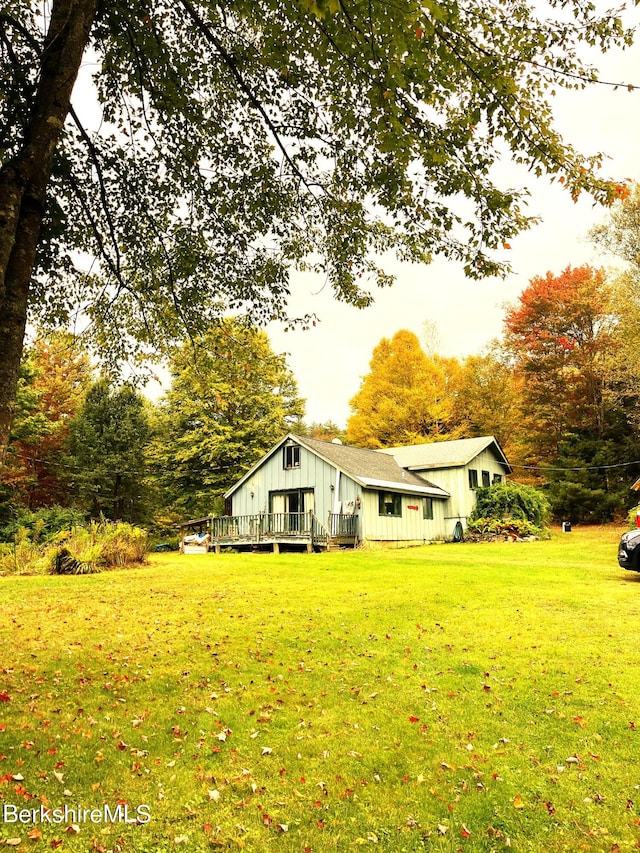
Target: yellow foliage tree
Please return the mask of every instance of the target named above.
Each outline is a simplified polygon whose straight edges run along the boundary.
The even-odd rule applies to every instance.
[[[466,358],[462,365],[456,402],[459,422],[465,422],[468,437],[492,435],[498,440],[509,459],[520,459],[526,456],[527,431],[523,426],[523,404],[522,395],[523,377],[515,372],[497,348],[482,355],[472,355]]]
[[[460,437],[460,426],[456,418],[455,396],[461,367],[457,359],[425,355],[415,334],[407,330],[400,330],[391,339],[383,338],[373,351],[369,372],[362,381],[360,389],[350,402],[353,413],[347,424],[347,437],[350,444],[372,448],[421,443],[440,439]]]

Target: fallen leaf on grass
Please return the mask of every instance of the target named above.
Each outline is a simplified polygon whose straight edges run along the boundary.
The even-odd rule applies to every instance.
[[[524,809],[525,805],[522,796],[519,794],[517,794],[514,799],[513,804],[514,808],[518,810],[520,810]]]
[[[21,844],[22,840],[21,838],[17,837],[14,837],[6,839],[4,843],[9,846],[17,846]]]
[[[217,790],[209,790],[208,793],[209,799],[215,802],[219,802],[221,796],[219,791]]]

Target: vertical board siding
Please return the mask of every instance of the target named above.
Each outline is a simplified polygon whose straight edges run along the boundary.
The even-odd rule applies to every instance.
[[[465,466],[415,471],[426,479],[447,491],[452,496],[447,500],[433,499],[434,519],[423,519],[422,496],[402,495],[402,517],[379,516],[378,490],[364,488],[342,472],[336,497],[336,468],[320,458],[304,446],[300,446],[300,467],[285,469],[283,465],[283,447],[278,448],[232,496],[232,515],[249,515],[269,512],[269,492],[300,489],[314,491],[314,513],[323,525],[327,523],[329,513],[334,511],[335,500],[356,502],[355,514],[359,517],[358,538],[373,541],[429,541],[452,538],[457,519],[466,527],[467,520],[476,503],[475,491],[469,487],[468,470],[474,468],[478,473],[478,483],[482,484],[482,470],[489,471],[491,480],[496,473],[505,477],[505,469],[492,449],[484,450]],[[418,510],[409,510],[410,505],[418,506]]]
[[[445,502],[444,511],[444,516],[446,520],[446,538],[450,538],[453,533],[454,521],[459,518],[466,530],[468,517],[474,508],[476,503],[475,491],[469,487],[469,469],[475,469],[478,473],[478,483],[482,485],[482,470],[488,470],[492,481],[495,474],[499,474],[504,479],[506,472],[504,467],[492,449],[488,448],[479,454],[465,466],[416,471],[420,475],[449,492],[451,497]]]
[[[248,515],[269,511],[269,493],[273,491],[281,491],[299,489],[312,489],[314,493],[315,514],[322,523],[326,523],[328,512],[333,509],[333,493],[330,486],[335,484],[335,469],[304,447],[300,447],[300,467],[288,469],[283,468],[283,451],[281,447],[256,470],[252,476],[232,495],[232,515]]]
[[[423,519],[423,496],[401,495],[402,517],[379,516],[379,491],[367,490],[363,493],[363,509],[366,519],[365,539],[369,541],[431,541],[449,537],[453,534],[453,527],[448,534],[443,511],[447,502],[439,499],[433,499],[434,519]],[[407,507],[418,505],[418,510],[412,510]]]

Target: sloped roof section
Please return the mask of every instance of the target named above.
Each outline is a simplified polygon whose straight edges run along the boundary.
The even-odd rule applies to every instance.
[[[378,453],[377,451],[333,443],[298,435],[290,435],[291,438],[358,482],[364,487],[394,490],[445,498],[450,497],[448,492],[418,475],[403,469],[394,456]]]
[[[497,440],[492,435],[474,438],[445,441],[406,446],[384,448],[373,452],[393,456],[400,466],[411,471],[436,469],[441,468],[460,467],[466,465],[487,448],[494,446],[494,451],[504,467],[505,474],[511,473],[511,468]]]

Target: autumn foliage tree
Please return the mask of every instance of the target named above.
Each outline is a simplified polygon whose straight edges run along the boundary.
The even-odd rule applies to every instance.
[[[0,475],[0,481],[11,484],[14,504],[34,509],[54,504],[67,505],[70,499],[69,470],[65,463],[71,423],[81,407],[92,378],[92,371],[89,356],[75,337],[67,332],[55,332],[47,335],[40,334],[28,350],[23,365],[23,377],[20,393],[18,414],[15,420],[13,441],[7,464]]]
[[[584,266],[565,269],[558,277],[551,274],[533,279],[506,316],[504,344],[511,357],[514,370],[522,379],[523,425],[527,432],[530,448],[528,465],[538,466],[549,482],[549,491],[556,513],[581,518],[604,519],[622,505],[627,494],[630,471],[621,464],[638,458],[640,447],[630,413],[611,392],[614,384],[620,343],[618,315],[610,286],[603,270]]]
[[[359,390],[350,403],[353,413],[347,424],[347,437],[349,442],[359,446],[375,448],[417,443],[444,438],[458,437],[454,402],[460,368],[458,360],[435,355],[427,356],[422,349],[416,334],[406,330],[399,330],[391,339],[383,338],[374,349],[369,372],[363,379]]]
[[[34,388],[39,397],[38,408],[45,420],[45,430],[37,443],[22,443],[22,450],[29,461],[34,479],[34,483],[29,495],[29,506],[33,508],[69,503],[69,473],[63,465],[70,434],[70,426],[80,409],[92,379],[92,368],[88,354],[73,335],[61,331],[45,336],[41,334],[34,342],[32,355],[35,372]]]
[[[526,439],[522,426],[523,408],[522,399],[523,377],[515,371],[497,343],[492,349],[483,354],[468,356],[462,363],[455,400],[458,421],[464,425],[466,437],[493,435],[497,439],[509,459],[523,458]]]
[[[605,428],[605,402],[606,364],[614,344],[614,330],[611,312],[610,291],[606,283],[604,271],[583,266],[576,268],[567,267],[558,277],[551,274],[534,278],[520,296],[517,304],[508,311],[505,320],[505,345],[512,356],[515,368],[525,378],[523,392],[527,411],[531,413],[535,424],[541,458],[553,458],[563,435],[574,430],[585,430],[597,437],[601,437]]]
[[[638,356],[640,349],[640,185],[636,184],[632,188],[628,196],[616,203],[606,221],[592,230],[591,236],[598,247],[608,252],[617,260],[624,262],[610,271],[614,314],[616,318],[616,358],[611,362],[612,380],[610,392],[628,412],[636,427],[640,429],[640,407],[636,404],[640,396],[640,360]]]

